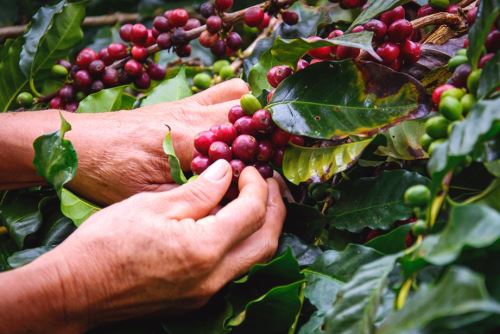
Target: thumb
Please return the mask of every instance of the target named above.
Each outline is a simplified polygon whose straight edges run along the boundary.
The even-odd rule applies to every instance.
[[[180,220],[189,218],[197,220],[210,214],[211,211],[216,208],[226,193],[231,183],[232,175],[232,170],[230,164],[225,160],[219,160],[215,162],[196,179],[174,190],[164,193],[162,200],[166,204],[168,204],[168,210],[167,214],[168,218]]]

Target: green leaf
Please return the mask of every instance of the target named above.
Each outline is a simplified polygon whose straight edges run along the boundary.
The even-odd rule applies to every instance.
[[[437,284],[426,289],[419,290],[406,304],[404,308],[388,317],[382,325],[376,332],[376,334],[410,334],[419,332],[433,321],[453,316],[465,315],[480,312],[485,312],[493,314],[500,314],[500,305],[492,300],[488,295],[483,279],[480,275],[462,267],[451,267]]]
[[[18,249],[18,248],[13,240],[7,235],[4,235],[0,236],[0,273],[7,270],[11,269],[11,268],[8,262],[8,258],[14,253],[19,250]]]
[[[377,154],[388,156],[395,159],[408,160],[424,159],[428,157],[427,153],[424,151],[419,142],[420,138],[425,132],[424,126],[425,120],[412,120],[403,122],[387,130],[384,134],[386,138],[386,146],[380,146],[377,150]]]
[[[168,157],[169,164],[170,174],[172,178],[176,183],[181,185],[186,183],[187,180],[182,170],[179,159],[178,159],[173,145],[170,128],[163,141],[163,149],[165,153]]]
[[[17,268],[25,265],[33,261],[40,256],[46,253],[54,248],[54,246],[42,246],[34,248],[19,251],[13,254],[8,258],[8,262],[9,266],[13,268]]]
[[[126,86],[120,86],[112,88],[106,89],[90,95],[80,102],[77,113],[97,113],[132,109],[135,99],[131,96],[124,93]]]
[[[65,133],[71,130],[71,126],[64,118],[61,113],[61,129],[51,134],[39,136],[34,143],[35,157],[33,162],[35,166],[37,173],[41,176],[56,189],[57,193],[60,195],[63,187],[66,183],[73,179],[77,168],[78,163],[76,151],[70,141],[64,139]]]
[[[187,80],[184,67],[179,72],[174,78],[165,80],[152,90],[148,97],[143,100],[141,105],[144,106],[151,105],[159,103],[176,101],[192,95],[192,92]]]
[[[344,283],[344,282],[322,273],[313,271],[309,269],[303,271],[306,278],[306,286],[304,290],[304,294],[311,304],[317,308],[316,316],[322,315],[330,310],[337,294]]]
[[[283,168],[284,176],[291,182],[298,185],[299,183],[308,181],[317,182],[323,182],[329,179],[335,174],[345,171],[355,163],[366,147],[370,144],[371,140],[363,140],[365,141],[355,142],[335,146],[319,148],[313,148],[293,146],[288,148],[285,152],[283,163]]]
[[[481,99],[488,97],[492,93],[500,86],[500,52],[497,52],[493,58],[487,63],[481,73],[481,76],[479,82],[477,94],[478,98]]]
[[[337,297],[332,309],[328,313],[326,317],[325,330],[328,333],[345,334],[343,333],[361,334],[365,334],[373,333],[373,327],[377,317],[377,313],[388,282],[388,277],[394,267],[399,254],[387,256],[361,266],[352,279],[343,286],[338,293]]]
[[[348,31],[350,31],[355,27],[362,24],[367,22],[373,18],[384,12],[388,11],[398,6],[403,5],[411,1],[409,0],[386,0],[382,1],[378,0],[369,0],[366,6],[367,8],[361,12],[359,16],[355,20],[350,27]]]
[[[404,120],[421,117],[427,114],[430,109],[428,97],[419,82],[404,74],[393,71],[382,65],[372,62],[356,63],[350,60],[338,62],[324,62],[312,65],[284,80],[276,90],[268,107],[273,114],[273,119],[279,127],[291,133],[322,139],[330,139],[343,138],[350,135],[369,134],[374,134],[385,128],[393,126]]]
[[[23,41],[22,37],[15,40],[7,40],[3,46],[0,53],[0,78],[3,78],[0,81],[0,112],[5,112],[11,110],[17,96],[20,93],[25,89],[28,83],[28,80],[19,68],[20,54]]]
[[[277,253],[279,255],[284,254],[289,248],[300,266],[309,266],[323,253],[319,247],[312,245],[306,243],[298,237],[292,234],[287,233],[283,233],[280,238],[279,245]]]
[[[425,238],[418,253],[423,258],[430,263],[438,265],[444,265],[452,262],[457,258],[464,247],[481,248],[491,245],[500,238],[500,213],[493,209],[483,205],[473,204],[457,206],[452,209],[449,221],[444,230],[440,233],[436,235],[432,235]]]
[[[61,194],[61,210],[64,215],[72,220],[76,226],[79,226],[91,216],[100,210],[100,208],[80,198],[68,190],[63,187]]]
[[[402,251],[406,249],[405,241],[406,237],[411,230],[411,224],[405,224],[389,232],[373,239],[364,244],[366,246],[374,249],[386,255],[390,254],[394,254]]]
[[[475,22],[469,31],[468,37],[469,43],[467,50],[467,55],[470,63],[474,69],[478,66],[479,59],[483,51],[486,38],[491,29],[492,26],[500,13],[500,0],[484,0],[479,2],[477,16]]]
[[[486,205],[500,212],[500,201],[498,200],[500,197],[500,178],[497,178],[491,183],[489,187],[480,194],[467,200],[464,204],[468,204],[472,203]]]
[[[67,57],[69,51],[79,43],[83,37],[83,33],[80,26],[85,16],[85,2],[76,2],[70,3],[63,1],[53,6],[42,7],[34,16],[31,27],[24,35],[26,41],[21,53],[20,66],[25,75],[31,81],[38,80],[43,80],[43,76],[48,76],[51,68],[59,59]]]
[[[302,238],[305,242],[310,244],[314,243],[319,235],[322,231],[327,222],[326,216],[324,215],[315,207],[297,203],[287,203],[287,212],[286,221],[284,225],[285,232],[292,233]]]
[[[333,227],[343,230],[347,230],[351,232],[358,232],[367,227],[374,229],[389,229],[396,221],[407,219],[413,215],[413,210],[405,205],[403,199],[404,192],[411,186],[419,184],[427,185],[430,183],[428,179],[417,173],[404,170],[396,170],[392,171],[383,171],[380,176],[362,178],[355,180],[348,185],[342,193],[340,198],[331,208],[327,214]]]

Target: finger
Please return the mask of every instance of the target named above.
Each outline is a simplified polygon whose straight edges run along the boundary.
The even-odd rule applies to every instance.
[[[178,188],[161,194],[157,199],[164,205],[160,207],[165,211],[166,218],[181,220],[190,218],[196,220],[207,216],[220,202],[227,191],[230,185],[232,177],[232,170],[228,162],[224,160],[219,160],[215,162],[196,179]]]
[[[227,122],[227,118],[228,112],[232,107],[241,105],[240,104],[240,99],[235,99],[237,100],[232,100],[212,105],[206,107],[201,110],[202,113],[220,114],[220,115],[223,119],[223,120]]]
[[[244,169],[239,179],[239,187],[240,193],[237,199],[233,201],[220,210],[217,214],[198,221],[200,227],[205,229],[205,233],[212,237],[213,240],[220,240],[219,245],[221,248],[221,253],[224,253],[240,242],[246,239],[256,231],[261,228],[263,223],[266,212],[266,206],[268,195],[268,188],[267,184],[254,167],[249,167]]]
[[[239,79],[233,79],[221,83],[214,86],[206,90],[192,96],[188,99],[198,103],[202,105],[209,105],[216,104],[232,100],[241,98],[241,96],[249,92],[248,86],[243,80]]]

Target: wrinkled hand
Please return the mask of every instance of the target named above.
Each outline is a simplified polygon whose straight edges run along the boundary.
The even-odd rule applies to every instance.
[[[100,204],[111,204],[143,191],[162,191],[171,189],[175,186],[170,175],[167,158],[162,149],[162,142],[167,131],[166,123],[170,126],[175,149],[184,170],[188,170],[194,149],[193,142],[197,133],[209,129],[212,125],[226,123],[228,110],[239,103],[239,98],[249,90],[243,80],[235,79],[220,84],[193,96],[180,101],[149,106],[134,110],[97,114],[75,114],[70,120],[74,129],[67,134],[77,150],[79,161],[79,167],[75,178],[68,186],[81,196]]]

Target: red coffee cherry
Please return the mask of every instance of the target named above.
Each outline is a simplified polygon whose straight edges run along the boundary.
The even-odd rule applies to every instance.
[[[475,22],[477,14],[478,8],[479,7],[472,7],[467,13],[467,21],[470,27],[471,26],[475,23]]]
[[[251,27],[255,27],[259,26],[262,22],[264,18],[264,12],[262,8],[258,6],[254,6],[246,10],[244,16],[244,20],[245,24]]]
[[[131,31],[131,40],[134,44],[141,45],[145,45],[146,42],[148,37],[148,29],[142,24],[133,24]]]
[[[79,70],[75,75],[74,80],[77,87],[84,88],[90,86],[92,82],[92,79],[88,71],[84,70]]]
[[[205,47],[208,48],[212,47],[214,44],[219,38],[218,34],[213,34],[206,30],[207,31],[203,31],[200,36],[199,39],[200,44]]]
[[[282,11],[282,16],[283,22],[289,25],[294,25],[298,23],[299,19],[299,18],[298,14],[294,11],[284,11],[283,13]]]
[[[321,59],[327,59],[331,58],[331,53],[330,55],[331,50],[330,46],[323,46],[325,47],[320,47],[309,51],[308,54],[314,58]],[[322,40],[322,38],[318,36],[313,36],[307,39],[310,41],[313,41]]]
[[[270,85],[275,88],[285,79],[289,76],[293,74],[293,71],[291,67],[284,65],[278,65],[280,66],[275,66],[268,71],[267,75],[267,79]]]
[[[132,39],[132,29],[133,25],[131,24],[124,24],[120,29],[119,33],[122,40],[126,42],[130,42]]]
[[[411,63],[415,63],[420,59],[421,53],[421,47],[420,43],[414,42],[410,40],[407,40],[402,44],[401,49],[401,54],[405,60]]]
[[[235,159],[230,161],[230,165],[232,169],[232,179],[233,183],[237,183],[240,176],[243,170],[246,166],[245,163],[240,160]]]
[[[350,9],[359,7],[362,5],[362,1],[358,0],[340,0],[339,3],[341,8],[346,9]]]
[[[279,128],[276,128],[272,136],[272,143],[277,147],[283,147],[287,146],[290,141],[291,137],[291,135],[287,132]]]
[[[226,44],[229,48],[233,50],[239,50],[242,44],[242,39],[240,35],[236,32],[231,32],[227,35],[226,40]]]
[[[106,68],[102,77],[103,84],[107,87],[113,87],[117,85],[118,85],[119,81],[118,71],[113,68],[109,67],[107,68]]]
[[[303,59],[299,59],[299,61],[298,61],[296,66],[298,71],[302,70],[309,66],[310,65],[307,61]]]
[[[277,167],[281,167],[283,162],[284,152],[285,154],[285,149],[283,148],[278,148],[275,153],[272,161],[275,166]]]
[[[150,63],[152,64],[149,64],[148,70],[147,72],[151,79],[159,81],[164,79],[166,75],[166,70],[160,66],[154,63]]]
[[[226,11],[232,7],[233,5],[233,0],[215,0],[215,6],[217,10],[222,11]]]
[[[357,27],[353,28],[352,33],[357,33],[365,31],[365,28],[362,26],[355,26]]]
[[[186,31],[178,28],[173,31],[171,38],[174,45],[186,45],[189,41]]]
[[[208,151],[211,144],[217,140],[216,136],[213,132],[209,131],[203,131],[196,136],[194,141],[194,145],[197,151],[205,155],[208,155]]]
[[[296,135],[292,135],[290,140],[290,144],[291,143],[298,146],[304,146],[305,142],[303,137],[301,136]]]
[[[169,21],[168,19],[169,24],[175,27],[180,27],[184,26],[187,22],[189,18],[189,14],[188,13],[185,9],[179,8],[174,10],[173,10],[171,14],[169,16]]]
[[[409,38],[410,38],[413,33],[413,25],[409,21],[404,19],[400,19],[393,22],[389,27],[387,31],[388,37],[391,41],[396,42],[402,42]]]
[[[376,51],[379,56],[383,59],[383,63],[386,64],[391,64],[395,59],[399,57],[400,51],[400,49],[398,45],[394,43],[390,42],[385,42],[378,47]]]
[[[182,45],[176,47],[176,54],[180,57],[188,57],[190,56],[192,51],[192,47],[189,45]]]
[[[78,55],[76,58],[76,63],[80,68],[85,69],[88,67],[91,62],[97,59],[97,55],[93,50],[87,49],[83,49]]]
[[[236,129],[233,124],[229,123],[227,123],[218,126],[216,131],[214,131],[215,134],[218,141],[221,141],[229,145],[235,140],[238,135],[238,133]]]
[[[241,117],[235,121],[234,125],[239,135],[240,134],[246,134],[251,135],[253,136],[257,134],[257,133],[252,124],[252,117],[248,116],[245,116]]]
[[[210,48],[212,53],[216,56],[221,57],[225,56],[227,47],[225,41],[219,39],[213,44],[211,48]]]
[[[445,84],[438,87],[433,91],[432,98],[434,105],[438,106],[440,102],[441,98],[441,95],[446,91],[450,89],[455,88],[455,86],[449,84]]]
[[[159,32],[168,32],[171,28],[171,26],[167,18],[163,16],[156,16],[153,22],[153,27]]]
[[[339,45],[336,49],[336,56],[339,60],[355,58],[359,56],[360,53],[360,49]]]
[[[236,158],[245,162],[251,162],[254,160],[257,150],[258,143],[255,137],[246,134],[242,134],[237,137],[232,144],[232,148],[233,154]]]
[[[256,111],[252,116],[252,126],[255,130],[255,131],[266,134],[270,133],[274,130],[274,126],[275,127],[273,122],[271,113],[269,111],[261,109],[261,110]]]
[[[88,70],[91,75],[92,76],[96,78],[100,77],[104,71],[106,66],[104,62],[103,61],[98,59],[99,60],[95,60],[89,64],[88,69]]]
[[[216,33],[219,32],[222,28],[223,23],[221,17],[217,16],[218,15],[214,15],[212,16],[211,16],[207,19],[206,24],[207,30],[212,33]]]
[[[383,22],[379,20],[373,19],[363,25],[364,29],[365,30],[374,32],[374,37],[376,40],[381,41],[385,38],[387,31],[387,25]]]
[[[78,110],[79,103],[75,101],[74,101],[67,103],[65,107],[65,110],[69,112],[76,112],[77,108]]]
[[[127,73],[133,77],[138,77],[143,72],[143,68],[142,64],[135,60],[136,59],[131,59],[126,62],[124,68]]]
[[[210,161],[208,157],[199,155],[201,156],[198,156],[194,157],[191,163],[191,170],[192,170],[194,174],[199,175],[203,173],[210,165]]]
[[[194,18],[190,18],[184,26],[183,29],[186,31],[192,30],[201,26],[201,22],[198,19]]]
[[[74,100],[75,96],[75,90],[73,86],[69,85],[65,85],[59,90],[58,94],[64,101],[69,102]]]
[[[417,17],[419,18],[434,14],[435,12],[434,8],[427,4],[418,9],[417,13]]]
[[[259,30],[263,30],[269,26],[271,17],[268,13],[264,13],[264,16],[261,23],[259,24],[258,28]]]
[[[163,50],[170,49],[173,45],[171,35],[170,33],[163,33],[158,36],[156,41],[159,48]]]
[[[273,173],[274,173],[272,168],[269,164],[265,163],[256,163],[254,166],[263,178],[266,179],[273,177]]]
[[[147,59],[148,57],[148,52],[146,48],[145,47],[137,46],[133,46],[131,50],[131,54],[134,59],[141,62]]]
[[[53,98],[52,98],[49,104],[51,109],[56,109],[60,110],[64,109],[64,103],[61,97],[57,96]]]
[[[234,106],[229,110],[228,117],[229,122],[233,124],[239,119],[247,115],[245,113],[243,110],[240,105],[235,105],[237,106]]]
[[[495,53],[499,48],[500,50],[500,31],[498,30],[492,30],[487,36],[487,38],[485,44],[486,48],[488,52]]]
[[[127,55],[127,48],[124,44],[120,43],[111,43],[108,47],[109,56],[116,60],[118,60],[126,57]]]
[[[215,8],[213,4],[211,2],[207,1],[207,2],[201,4],[199,10],[201,15],[206,18],[210,17],[210,16],[215,14]]]
[[[489,53],[481,57],[478,67],[481,68],[483,68],[486,64],[488,62],[493,58],[495,54],[493,53]]]
[[[149,88],[151,84],[151,79],[147,72],[142,72],[139,76],[135,81],[134,83],[137,88],[142,89],[147,89]]]
[[[392,10],[381,14],[380,16],[380,20],[384,22],[387,26],[389,26],[394,22],[397,20],[404,19],[405,17],[405,11],[403,7],[404,6],[400,6],[396,7]]]
[[[99,51],[98,58],[104,62],[106,64],[104,65],[109,65],[113,63],[114,60],[113,59],[109,54],[108,48],[104,48]]]
[[[210,161],[212,162],[223,159],[224,160],[231,161],[232,159],[232,155],[231,150],[227,144],[223,142],[219,141],[216,141],[210,145],[208,153],[209,155]]]
[[[104,89],[105,88],[104,84],[101,80],[97,80],[93,82],[90,88],[91,92],[98,92]]]
[[[257,150],[256,160],[262,162],[268,162],[273,158],[274,154],[274,148],[270,140],[263,140],[259,142]]]

